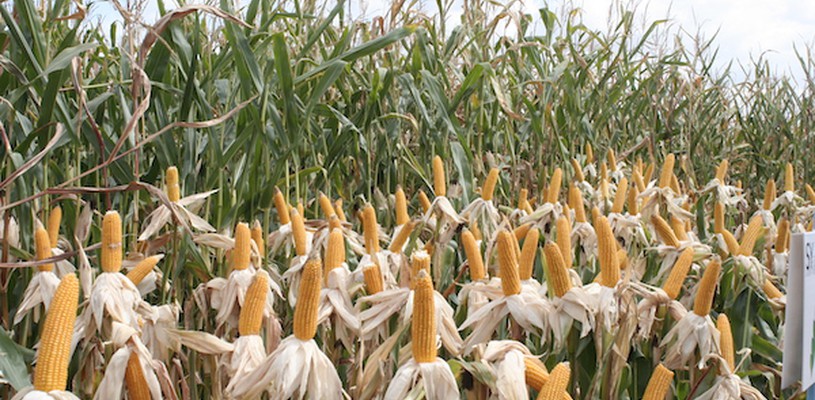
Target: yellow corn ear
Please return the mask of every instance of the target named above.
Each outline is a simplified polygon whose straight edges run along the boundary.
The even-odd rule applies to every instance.
[[[555,170],[550,180],[549,185],[547,192],[545,201],[552,204],[557,203],[562,183],[562,169],[558,167]]]
[[[776,185],[774,179],[770,179],[767,183],[765,189],[765,194],[763,204],[763,210],[769,210],[772,208],[772,204],[776,197]]]
[[[579,223],[587,222],[586,218],[585,211],[582,194],[580,190],[572,184],[569,190],[569,205],[575,212],[575,221]]]
[[[637,189],[640,192],[644,191],[646,186],[645,185],[644,179],[641,172],[637,170],[633,172],[632,176]]]
[[[540,232],[537,228],[530,229],[525,238],[519,261],[519,275],[521,280],[527,280],[532,278],[533,269],[538,247]]]
[[[528,190],[524,188],[525,189],[521,189],[519,195],[518,208],[525,211],[529,214],[533,213],[534,211],[528,199]]]
[[[617,264],[619,268],[621,271],[626,270],[629,266],[629,260],[627,251],[621,248],[617,250],[616,254]]]
[[[165,180],[168,199],[172,202],[176,202],[180,200],[180,193],[179,174],[177,168],[174,165],[166,169]]]
[[[579,163],[576,159],[572,158],[571,161],[572,166],[574,171],[574,177],[576,181],[580,182],[585,181],[585,176]]]
[[[563,394],[567,391],[571,371],[568,363],[559,363],[551,372],[547,381],[541,389],[537,398],[539,400],[562,400]]]
[[[122,264],[122,232],[121,219],[117,211],[108,211],[103,218],[101,254],[101,267],[104,272],[119,272]]]
[[[514,236],[516,240],[519,240],[523,238],[527,235],[533,224],[533,223],[529,222],[517,227],[513,231]]]
[[[295,245],[295,251],[297,256],[302,256],[306,255],[307,249],[307,238],[304,221],[301,213],[294,207],[291,212],[291,227]]]
[[[744,233],[738,252],[739,255],[747,256],[752,255],[757,240],[761,234],[763,227],[763,221],[761,216],[757,215],[752,217]]]
[[[151,400],[152,397],[141,366],[140,358],[136,351],[132,351],[128,360],[125,372],[125,385],[128,395],[128,399],[135,400]]]
[[[786,251],[786,246],[790,233],[790,226],[789,221],[785,218],[781,218],[778,225],[778,233],[776,238],[775,249],[776,253],[782,253]]]
[[[234,239],[235,245],[232,251],[231,262],[233,270],[246,270],[249,266],[251,255],[251,233],[247,223],[240,223],[236,226]],[[295,235],[295,242],[297,239]],[[305,255],[305,249],[303,253]]]
[[[295,307],[293,329],[294,335],[299,339],[305,341],[313,339],[316,334],[320,294],[322,286],[322,272],[321,261],[318,259],[313,259],[308,261],[303,269],[297,300]]]
[[[607,218],[603,216],[598,216],[595,226],[595,230],[597,234],[598,242],[599,259],[601,271],[601,285],[613,288],[620,279],[620,270],[617,261],[616,253],[618,244],[615,238],[609,222]]]
[[[51,211],[48,221],[48,229],[49,240],[52,248],[56,248],[58,244],[58,240],[61,220],[62,218],[62,210],[60,206],[55,206]]]
[[[809,184],[805,184],[805,188],[809,199],[810,204],[815,204],[815,189],[810,185]]]
[[[663,163],[659,180],[658,185],[661,188],[665,188],[670,186],[673,175],[673,171],[675,162],[675,158],[674,154],[668,154],[665,158]]]
[[[694,255],[694,252],[692,248],[686,248],[680,255],[675,262],[670,272],[668,277],[664,283],[662,288],[670,299],[677,299],[685,279],[692,264]]]
[[[345,262],[346,258],[345,242],[341,229],[334,229],[329,233],[328,243],[326,248],[325,265],[326,274],[333,269],[341,267],[343,262]]]
[[[586,157],[586,161],[589,165],[590,164],[594,162],[594,156],[593,149],[590,143],[586,143],[585,151]]]
[[[640,192],[636,184],[634,184],[631,188],[628,193],[628,213],[631,215],[639,215],[639,208],[638,199]]]
[[[373,205],[367,204],[363,211],[363,226],[365,245],[366,250],[368,254],[372,255],[380,251],[378,232],[378,225],[375,212]]]
[[[339,198],[335,200],[334,205],[334,210],[338,218],[341,222],[347,222],[347,219],[342,207],[343,205],[343,199]]]
[[[335,229],[339,229],[342,230],[342,223],[340,219],[335,215],[329,219],[329,231],[331,231]]]
[[[649,163],[647,167],[643,176],[645,182],[651,182],[654,172],[655,168],[655,164],[653,163]]]
[[[35,233],[36,260],[44,260],[52,257],[52,249],[49,234],[44,228],[38,228]],[[42,264],[38,266],[38,270],[42,272],[53,271],[54,263],[48,263],[46,264]]]
[[[598,220],[598,217],[602,216],[602,214],[599,209],[598,207],[594,206],[591,211],[592,217],[592,224],[596,224]]]
[[[416,279],[414,294],[413,319],[411,327],[412,345],[413,357],[417,363],[426,363],[433,362],[437,359],[436,336],[437,331],[436,325],[434,291],[433,284],[427,272],[420,272]]]
[[[368,295],[376,294],[383,290],[383,279],[380,268],[377,264],[371,263],[363,268],[363,276],[366,289]]]
[[[396,189],[395,196],[395,209],[396,225],[402,225],[406,224],[409,220],[409,216],[408,212],[406,196],[400,184]]]
[[[562,297],[572,288],[572,284],[564,259],[558,246],[548,242],[544,247],[544,253],[546,261],[547,277],[551,283],[555,296]]]
[[[289,206],[282,193],[279,188],[275,187],[274,200],[275,207],[277,211],[279,222],[282,226],[290,223],[289,210]]]
[[[432,167],[433,171],[434,185],[434,191],[436,196],[446,196],[446,176],[442,159],[438,155],[434,157]]]
[[[517,265],[517,260],[513,249],[515,245],[511,234],[506,231],[502,231],[498,234],[497,247],[499,263],[499,274],[501,278],[501,284],[503,292],[505,296],[515,295],[520,293],[520,282],[519,273]]]
[[[679,241],[687,241],[688,239],[685,223],[678,218],[672,215],[670,218],[671,222],[671,226],[676,236]]]
[[[699,282],[697,292],[694,301],[694,313],[702,317],[707,316],[710,312],[717,285],[719,278],[719,273],[721,269],[721,264],[718,259],[714,259],[708,263],[708,264],[702,277]]]
[[[675,373],[673,372],[660,363],[654,370],[650,378],[642,399],[645,400],[664,400],[669,390]]]
[[[492,168],[489,173],[482,188],[482,193],[481,193],[483,200],[488,201],[492,201],[495,189],[499,176],[499,170],[496,168]]]
[[[735,373],[736,368],[734,343],[730,321],[725,313],[720,313],[717,318],[717,328],[720,334],[720,347],[722,356],[726,361],[731,372]]]
[[[794,171],[793,166],[790,162],[786,164],[785,173],[785,191],[794,192]]]
[[[324,193],[320,192],[319,195],[319,203],[322,211],[326,219],[329,219],[336,214],[330,200]]]
[[[720,233],[725,230],[725,208],[724,204],[720,202],[716,202],[714,209],[714,233]]]
[[[670,225],[660,216],[656,214],[651,217],[651,221],[659,238],[661,239],[664,244],[669,246],[678,247],[679,245],[679,241]]]
[[[68,274],[63,277],[54,294],[42,328],[38,353],[38,361],[35,369],[34,380],[34,389],[43,392],[58,391],[64,391],[67,383],[68,369],[71,353],[71,342],[78,305],[79,291],[79,282],[75,274]]]
[[[624,177],[619,180],[618,187],[612,207],[611,212],[614,213],[622,213],[625,204],[628,187],[628,180]]]
[[[539,392],[549,379],[549,374],[542,362],[536,359],[525,357],[524,359],[525,369],[524,373],[525,377],[525,381],[527,385]]]
[[[413,278],[417,277],[421,271],[425,271],[429,274],[430,273],[431,263],[430,255],[425,251],[419,251],[413,253],[411,263],[411,270]]]
[[[609,183],[608,179],[602,179],[600,183],[600,193],[601,197],[604,201],[608,200],[610,196]]]
[[[256,220],[251,231],[251,237],[257,248],[259,256],[261,260],[265,258],[266,252],[263,228],[258,220]]]
[[[404,246],[407,242],[416,224],[412,222],[408,222],[403,225],[399,232],[390,245],[389,250],[394,253],[401,253]]]
[[[162,256],[153,256],[147,257],[142,260],[133,268],[127,273],[126,277],[135,285],[139,285],[148,274],[153,271],[153,269],[162,258]]]
[[[727,174],[729,166],[729,162],[728,159],[724,159],[719,165],[716,170],[716,174],[715,177],[722,185],[723,183],[724,185]]]
[[[782,297],[783,293],[768,279],[766,279],[763,286],[763,289],[766,295],[770,299],[778,299]]]
[[[732,255],[739,255],[739,244],[738,242],[731,232],[727,230],[723,230],[721,233],[724,239],[727,246],[728,252]]]
[[[600,166],[600,179],[601,181],[609,179],[608,178],[608,168],[606,163],[604,161]]]
[[[564,216],[558,218],[556,225],[556,242],[564,261],[564,265],[568,268],[572,268],[572,256],[571,233],[572,228],[568,218]]]
[[[423,213],[427,213],[430,209],[432,204],[425,192],[423,190],[419,190],[418,196],[420,205],[422,207]]]
[[[609,148],[607,152],[607,161],[609,165],[609,167],[612,172],[616,172],[617,170],[617,162],[615,154],[613,150],[614,149]]]
[[[471,281],[478,281],[484,279],[486,276],[483,260],[479,246],[474,236],[470,230],[465,229],[461,234],[461,238],[465,252],[470,273]]]
[[[266,306],[266,302],[269,289],[268,275],[264,273],[257,273],[245,294],[245,299],[240,311],[239,322],[239,333],[241,336],[250,335],[259,335],[261,329],[264,311]]]

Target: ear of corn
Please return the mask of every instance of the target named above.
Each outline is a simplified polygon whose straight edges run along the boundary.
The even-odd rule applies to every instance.
[[[644,179],[642,175],[641,171],[637,170],[632,173],[632,176],[637,189],[640,192],[644,191],[646,187]]]
[[[334,229],[329,233],[328,243],[326,248],[325,265],[326,274],[333,269],[341,267],[343,262],[345,262],[346,258],[345,242],[341,229]]]
[[[568,268],[572,268],[572,262],[571,227],[569,220],[564,215],[558,218],[556,225],[556,242],[564,261],[564,265]]]
[[[809,201],[811,204],[815,204],[815,190],[811,185],[807,184],[806,183],[805,187]]]
[[[398,185],[395,194],[395,209],[396,225],[403,225],[409,222],[409,216],[407,206],[407,202],[406,197],[404,191],[400,185]]]
[[[528,190],[526,189],[521,189],[519,195],[518,205],[517,207],[522,210],[526,211],[530,215],[533,211],[531,204],[529,203],[528,196]]]
[[[614,149],[609,148],[607,152],[607,161],[609,165],[609,167],[612,172],[616,172],[617,170],[617,162],[615,154],[613,150]]]
[[[147,382],[144,376],[139,357],[137,352],[133,351],[129,357],[125,372],[125,385],[128,395],[128,399],[135,400],[151,400],[152,398]]]
[[[616,254],[617,264],[620,270],[623,271],[627,269],[629,265],[629,260],[627,251],[621,248],[617,250]]]
[[[117,211],[108,211],[103,218],[101,257],[101,267],[104,272],[119,272],[122,264],[122,232],[121,219]]]
[[[778,231],[777,238],[776,236],[775,251],[778,253],[782,253],[786,251],[786,246],[790,233],[790,226],[789,221],[785,218],[781,218],[777,227]]]
[[[525,370],[524,372],[526,384],[539,392],[549,379],[549,374],[542,362],[527,357],[524,358]]]
[[[765,189],[765,194],[763,204],[763,210],[769,210],[772,208],[772,204],[776,197],[776,185],[774,179],[770,179],[767,183]]]
[[[538,400],[561,400],[563,395],[567,391],[571,371],[568,363],[559,363],[551,372],[547,381],[541,389],[538,396]]]
[[[727,230],[723,230],[721,233],[724,239],[728,249],[728,252],[733,255],[739,255],[739,244],[738,242],[731,232]]]
[[[419,251],[414,253],[412,257],[411,267],[412,273],[412,277],[416,277],[419,275],[420,271],[424,271],[429,274],[430,273],[431,261],[430,256],[427,252],[423,251]]]
[[[600,180],[603,181],[607,181],[608,179],[608,170],[607,163],[603,162],[600,166]]]
[[[256,220],[251,231],[251,237],[257,248],[259,255],[260,259],[265,258],[265,253],[266,249],[265,247],[264,232],[260,222]]]
[[[482,198],[486,201],[492,201],[495,189],[499,176],[499,170],[496,168],[492,168],[489,173],[482,188]]]
[[[679,241],[670,225],[660,216],[655,214],[651,217],[651,221],[659,238],[660,238],[665,245],[669,246],[678,247],[679,245]]]
[[[572,166],[574,171],[574,179],[579,182],[585,181],[585,177],[583,173],[582,169],[579,163],[576,159],[572,158],[571,161]]]
[[[363,211],[363,229],[365,244],[365,248],[368,253],[372,255],[380,251],[378,232],[378,225],[375,211],[372,205],[367,204]]]
[[[52,257],[52,247],[48,231],[42,228],[38,228],[35,233],[36,256],[37,260],[44,260]],[[39,271],[53,271],[54,263],[48,263],[37,266]]]
[[[714,233],[720,233],[725,230],[725,225],[724,221],[725,215],[725,209],[724,204],[720,202],[716,202],[714,209]]]
[[[60,227],[62,216],[62,210],[60,206],[55,206],[51,211],[48,221],[48,234],[50,243],[52,248],[57,247]]]
[[[499,263],[499,271],[502,289],[505,296],[515,295],[520,293],[520,280],[516,257],[513,253],[514,244],[512,235],[506,231],[501,231],[498,236],[498,240],[497,247]]]
[[[251,233],[247,223],[240,223],[236,227],[234,240],[235,242],[235,246],[232,251],[231,260],[233,270],[244,270],[249,267],[251,256]],[[305,248],[302,253],[305,254]]]
[[[736,368],[734,343],[730,321],[725,313],[719,313],[717,320],[717,328],[720,334],[720,347],[722,356],[727,363],[730,371],[734,373]]]
[[[569,190],[569,206],[574,210],[575,214],[575,218],[576,222],[581,223],[587,222],[585,212],[583,201],[582,193],[577,187],[572,184]]]
[[[676,236],[679,241],[687,241],[688,239],[685,223],[678,218],[672,215],[670,219],[672,228]]]
[[[290,222],[289,212],[289,208],[288,204],[284,198],[282,193],[279,188],[275,187],[274,196],[274,202],[280,224],[285,225]]]
[[[658,184],[659,188],[664,188],[668,187],[671,183],[675,161],[675,156],[672,154],[668,154],[665,158],[662,167]]]
[[[671,182],[670,186],[673,191],[677,194],[681,194],[682,193],[677,176],[672,174],[671,178]]]
[[[673,372],[667,369],[661,362],[654,370],[650,378],[642,399],[645,400],[664,400],[669,390],[674,376]]]
[[[471,280],[474,281],[478,281],[485,278],[485,271],[480,250],[475,238],[471,232],[465,229],[461,234],[462,241],[469,268]]]
[[[649,182],[652,180],[655,168],[655,164],[650,162],[646,168],[643,178],[644,178],[645,182]]]
[[[794,172],[793,165],[788,162],[785,168],[785,191],[794,192]]]
[[[545,201],[553,204],[557,202],[558,200],[561,184],[562,186],[562,169],[558,167],[555,170],[550,180],[549,185],[547,192]]]
[[[383,279],[379,265],[373,263],[368,265],[363,268],[363,276],[367,294],[372,295],[381,292],[383,289]]]
[[[297,256],[302,256],[306,255],[307,249],[307,238],[304,221],[301,213],[296,208],[291,210],[291,225],[292,233],[295,245],[295,251]]]
[[[525,238],[519,261],[519,275],[521,280],[527,280],[532,278],[533,269],[538,247],[540,232],[537,228],[530,229]]]
[[[245,295],[245,299],[240,311],[239,320],[239,333],[241,336],[252,335],[259,335],[261,330],[263,315],[266,305],[267,296],[269,289],[269,285],[267,275],[259,272],[255,276]]]
[[[686,248],[680,255],[675,262],[662,288],[671,299],[677,299],[678,296],[684,281],[693,262],[694,252],[692,248]]]
[[[179,174],[177,168],[174,166],[167,168],[165,177],[166,181],[166,187],[168,199],[172,202],[176,202],[180,200],[180,193]]]
[[[437,356],[436,341],[436,323],[433,285],[429,275],[425,272],[420,272],[416,279],[414,297],[413,316],[411,328],[412,344],[413,357],[417,363],[427,363],[435,361]]]
[[[744,233],[738,252],[739,255],[748,256],[752,254],[757,240],[761,234],[763,227],[763,221],[761,216],[757,215],[752,217]]]
[[[66,387],[71,351],[71,342],[78,304],[79,292],[79,282],[75,274],[68,274],[63,277],[53,296],[42,330],[38,352],[38,359],[34,376],[34,386],[35,390],[46,392],[55,391],[64,391]]]
[[[640,192],[636,184],[631,187],[628,193],[628,213],[631,215],[639,215],[639,210],[638,199]]]
[[[599,216],[595,225],[595,230],[597,234],[598,241],[599,259],[601,271],[601,285],[614,288],[620,279],[620,272],[616,257],[617,243],[607,218],[603,216]]]
[[[618,187],[611,210],[612,213],[622,213],[625,204],[628,187],[628,180],[624,177],[619,180]]]
[[[586,143],[585,151],[587,164],[595,163],[594,162],[594,156],[593,149],[590,143]]]
[[[783,294],[769,279],[765,279],[764,286],[763,284],[763,289],[766,295],[770,299],[777,299],[782,298]]]
[[[556,297],[562,297],[572,288],[572,284],[565,262],[557,245],[549,243],[544,246],[544,252],[546,260],[547,278],[550,282]]]
[[[340,219],[335,215],[336,216],[332,216],[329,220],[329,230],[332,231],[335,229],[339,229],[342,230],[342,223]]]
[[[415,226],[415,224],[411,222],[406,222],[401,229],[390,245],[389,250],[394,253],[399,253],[407,242]]]
[[[319,201],[321,209],[326,219],[329,219],[336,214],[330,200],[324,193],[320,192],[319,197]]]
[[[727,175],[729,164],[729,163],[728,159],[724,159],[719,165],[717,168],[715,177],[720,183],[724,184]]]
[[[516,240],[520,240],[526,236],[533,225],[534,224],[530,222],[519,226],[513,230],[513,234]]]
[[[316,334],[320,294],[322,286],[322,269],[320,259],[312,259],[307,262],[303,270],[296,303],[295,307],[293,329],[295,337],[301,340],[306,341],[314,338]]]
[[[334,210],[338,218],[341,222],[347,222],[346,216],[343,210],[343,199],[339,198],[335,200],[334,205]]]
[[[148,274],[153,271],[153,269],[162,257],[160,256],[151,256],[145,258],[139,262],[136,266],[129,271],[126,276],[134,285],[139,285]]]
[[[432,166],[433,170],[434,186],[434,191],[436,196],[446,196],[446,176],[442,159],[438,155],[434,157]]]
[[[592,217],[592,224],[597,224],[598,218],[603,215],[602,214],[599,209],[599,208],[595,206],[596,207],[592,207],[591,211]]]
[[[420,190],[418,193],[419,202],[421,207],[422,207],[423,213],[426,213],[430,210],[431,206],[431,202],[428,197],[424,191]]]
[[[710,312],[717,285],[719,278],[719,273],[721,269],[721,263],[717,258],[709,262],[700,281],[694,301],[694,313],[702,317],[707,316]]]

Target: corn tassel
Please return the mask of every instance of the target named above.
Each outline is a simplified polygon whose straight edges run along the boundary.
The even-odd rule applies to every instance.
[[[541,389],[537,398],[539,400],[561,400],[568,387],[571,372],[568,363],[559,363],[551,372],[547,381]]]
[[[620,278],[620,270],[618,265],[616,255],[617,247],[617,243],[607,217],[599,216],[596,223],[595,230],[597,234],[600,266],[601,270],[601,285],[612,288],[615,287]]]
[[[774,179],[770,179],[767,183],[765,189],[765,194],[763,204],[763,210],[769,210],[772,208],[772,204],[776,197],[776,185]]]
[[[322,211],[324,215],[327,220],[336,214],[330,200],[324,193],[320,192],[319,197],[319,203]]]
[[[786,251],[786,247],[787,243],[790,233],[790,226],[789,221],[785,218],[781,218],[778,225],[778,233],[776,238],[775,249],[776,253],[782,253]]]
[[[544,252],[546,260],[547,278],[551,283],[555,296],[562,297],[572,288],[572,284],[564,259],[558,246],[554,244],[548,243],[544,246]]]
[[[52,257],[52,247],[48,231],[42,228],[38,228],[35,233],[36,258],[38,261],[47,259]],[[42,264],[38,266],[38,270],[42,272],[48,272],[53,271],[54,263],[48,263],[46,264]]]
[[[433,158],[432,170],[433,169],[434,186],[434,190],[435,196],[440,197],[446,196],[446,177],[444,167],[444,165],[442,160],[438,155]]]
[[[345,262],[346,258],[345,241],[341,229],[333,229],[329,235],[328,242],[326,249],[325,264],[326,276],[333,269],[341,267],[343,262]]]
[[[564,261],[564,265],[568,268],[572,268],[572,261],[571,231],[572,229],[569,220],[564,215],[557,219],[556,228],[556,242]]]
[[[519,276],[521,280],[527,280],[532,278],[533,269],[538,247],[540,232],[537,228],[530,229],[525,238],[519,261]]]
[[[622,213],[625,204],[628,187],[628,180],[624,177],[618,182],[618,187],[611,210],[612,213]]]
[[[156,265],[162,258],[162,256],[151,256],[145,258],[139,262],[136,266],[129,271],[126,276],[134,285],[139,285],[148,274],[153,271],[153,269]]]
[[[660,238],[665,245],[675,247],[679,247],[679,241],[670,225],[660,216],[655,214],[651,217],[651,221],[659,238]]]
[[[558,167],[555,170],[550,180],[548,189],[547,190],[545,202],[553,204],[557,203],[562,183],[562,169]]]
[[[479,247],[473,234],[469,230],[465,229],[462,233],[461,236],[470,273],[471,281],[478,281],[486,277],[482,256]]]
[[[383,290],[383,279],[379,265],[373,264],[369,264],[363,268],[363,276],[367,294],[370,295],[378,293]]]
[[[717,285],[719,278],[719,273],[721,269],[721,263],[717,258],[709,262],[700,281],[694,301],[694,307],[693,312],[699,316],[703,317],[707,316],[710,312]]]
[[[499,176],[499,170],[496,168],[492,168],[489,173],[482,188],[481,195],[483,200],[487,201],[491,201],[493,198],[495,189]]]
[[[794,172],[793,165],[788,162],[785,168],[785,191],[794,192]]]
[[[290,223],[289,210],[288,204],[284,198],[282,193],[279,188],[275,187],[274,200],[275,207],[277,211],[278,218],[281,225],[285,225]]]
[[[268,279],[266,274],[256,274],[245,295],[245,299],[240,311],[239,320],[239,333],[241,336],[252,335],[259,335],[261,330],[263,315],[266,305],[267,296],[269,289]]]
[[[720,347],[722,356],[726,361],[731,372],[735,373],[736,368],[734,343],[730,321],[725,313],[719,313],[717,320],[717,328],[720,334]]]
[[[320,259],[313,259],[308,261],[303,269],[294,315],[293,331],[295,336],[302,341],[313,339],[316,334],[320,294],[322,286],[322,269]]]
[[[44,323],[42,327],[38,355],[38,361],[35,368],[34,383],[34,389],[43,392],[58,391],[64,391],[66,387],[71,351],[71,342],[79,299],[79,282],[75,274],[68,274],[63,277],[55,292]]]
[[[694,252],[692,248],[686,248],[680,255],[675,262],[670,272],[668,277],[664,283],[662,288],[670,299],[677,299],[685,279],[692,264],[694,255]]]
[[[144,376],[139,357],[137,352],[132,351],[128,360],[125,372],[125,385],[128,395],[128,399],[133,400],[151,400],[152,396],[148,387],[147,382]]]
[[[643,396],[641,400],[664,400],[670,388],[674,375],[675,374],[660,363],[654,370],[649,381]]]
[[[724,185],[727,174],[729,166],[729,162],[728,159],[724,159],[719,165],[717,168],[715,177],[722,185],[723,183]]]
[[[671,183],[675,161],[675,157],[674,154],[668,154],[665,158],[663,163],[659,180],[658,185],[660,188],[664,188],[668,187]]]
[[[501,231],[498,236],[498,241],[497,246],[499,262],[499,274],[501,278],[501,284],[503,292],[505,296],[515,295],[520,293],[520,279],[517,264],[517,259],[514,253],[514,244],[512,235],[506,231]]]
[[[415,226],[415,224],[411,222],[406,222],[402,227],[398,234],[394,239],[390,245],[389,250],[394,253],[398,253],[402,252],[402,249],[407,242]]]
[[[365,248],[369,255],[373,255],[380,251],[378,235],[378,225],[375,212],[373,205],[367,204],[363,211],[363,227],[365,244]]]
[[[260,222],[256,220],[251,231],[251,237],[257,248],[259,256],[261,260],[265,258],[266,252],[264,236],[264,232]]]
[[[396,225],[399,226],[408,223],[409,217],[406,197],[401,185],[397,187],[395,194],[395,209]]]
[[[122,264],[122,232],[121,219],[117,211],[108,211],[103,218],[101,257],[101,267],[104,272],[119,272]]]
[[[247,223],[239,223],[236,227],[234,241],[235,241],[235,245],[232,251],[231,259],[232,269],[237,271],[246,269],[249,267],[251,256],[251,233]],[[304,249],[302,253],[306,253]],[[295,235],[295,242],[297,239]]]
[[[572,158],[571,161],[572,166],[574,171],[574,177],[576,181],[581,182],[586,180],[585,176],[579,163],[576,159]]]
[[[432,282],[429,275],[425,272],[421,272],[416,278],[414,293],[413,319],[411,327],[412,345],[413,357],[417,363],[426,363],[433,362],[437,359],[436,336],[437,332],[436,325],[434,294],[434,290]]]
[[[750,221],[743,236],[738,252],[739,255],[747,256],[752,255],[756,242],[761,234],[763,227],[763,220],[759,215],[755,215]]]
[[[48,221],[48,233],[50,244],[52,248],[56,248],[58,244],[58,240],[61,220],[62,218],[62,210],[60,206],[55,206],[51,211]]]
[[[167,168],[165,178],[167,194],[168,198],[170,202],[178,202],[180,199],[180,193],[179,174],[177,168],[174,166]]]

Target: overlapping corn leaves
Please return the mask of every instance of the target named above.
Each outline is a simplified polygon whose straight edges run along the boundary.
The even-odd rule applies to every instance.
[[[13,306],[17,333],[39,327],[41,343],[32,388],[23,377],[12,382],[18,398],[169,398],[188,397],[245,398],[495,398],[499,399],[624,398],[787,398],[796,388],[780,391],[780,345],[782,338],[789,234],[811,230],[815,196],[808,184],[800,197],[794,167],[786,166],[780,192],[771,179],[760,204],[731,184],[725,159],[707,185],[694,189],[678,179],[672,153],[662,165],[618,158],[612,150],[599,162],[589,146],[586,155],[554,173],[540,197],[522,193],[514,200],[505,191],[507,165],[494,164],[478,189],[479,197],[467,203],[459,195],[462,185],[447,176],[450,162],[434,157],[432,194],[406,187],[350,207],[321,193],[295,204],[279,189],[274,192],[276,222],[271,225],[241,223],[221,233],[199,225],[194,231],[172,223],[158,229],[147,223],[135,248],[126,248],[119,212],[107,211],[101,222],[102,237],[98,254],[77,248],[76,264],[56,269],[52,249],[67,255],[60,207],[39,216],[34,260],[20,263],[38,267],[21,304]],[[163,257],[176,251],[172,243],[190,239],[209,261],[229,266],[220,276],[198,279],[193,291],[182,290],[173,271],[162,267]],[[157,203],[152,216],[166,208],[174,220],[202,218],[184,207],[176,169],[169,168],[163,185],[168,204]],[[83,224],[96,224],[90,213]],[[36,324],[44,311],[45,324]]]

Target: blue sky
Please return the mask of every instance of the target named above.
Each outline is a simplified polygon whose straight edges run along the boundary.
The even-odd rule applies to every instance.
[[[635,2],[640,20],[649,21],[668,18],[674,29],[681,29],[691,34],[700,31],[706,38],[716,34],[717,38],[714,43],[719,47],[719,67],[731,60],[747,64],[761,56],[773,66],[774,70],[801,79],[801,69],[795,55],[794,46],[803,51],[807,45],[815,45],[815,0],[685,0],[676,2],[653,0]],[[581,8],[583,21],[589,28],[600,29],[607,27],[610,8],[620,0],[574,0],[569,3]],[[372,0],[351,0],[351,11],[356,17],[367,19],[384,14],[389,8],[392,1]],[[538,16],[538,9],[547,4],[552,9],[564,8],[564,1],[525,0],[517,2],[514,8]],[[109,2],[94,2],[90,10],[90,17],[112,23],[119,15]],[[148,23],[159,17],[154,0],[148,2],[143,18]],[[454,24],[460,19],[462,0],[454,0],[448,20]],[[421,3],[429,14],[435,12],[435,0],[425,0]],[[174,7],[174,0],[165,0],[168,8]],[[736,76],[740,75],[737,67]]]

